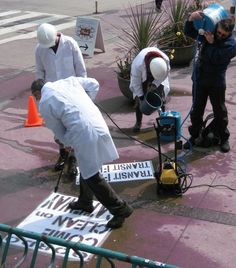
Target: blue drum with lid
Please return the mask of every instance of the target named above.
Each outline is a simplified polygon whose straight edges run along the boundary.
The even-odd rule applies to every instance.
[[[210,32],[214,32],[216,24],[223,19],[227,18],[228,16],[228,14],[225,8],[219,4],[217,3],[213,3],[203,10],[203,18],[200,20],[194,20],[193,22],[195,29],[199,30],[199,34],[204,34],[204,31]]]

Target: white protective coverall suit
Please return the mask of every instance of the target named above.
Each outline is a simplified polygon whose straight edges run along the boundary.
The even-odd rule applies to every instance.
[[[46,83],[41,90],[41,98],[39,104],[39,111],[44,119],[47,127],[51,129],[54,133],[65,145],[73,148],[79,165],[81,174],[80,179],[80,194],[78,201],[69,203],[69,209],[83,210],[90,213],[94,210],[93,203],[93,193],[99,202],[111,212],[114,216],[106,225],[110,228],[117,228],[121,227],[125,219],[131,215],[134,210],[127,203],[118,196],[112,188],[101,175],[99,171],[104,163],[110,162],[118,158],[118,153],[111,137],[108,127],[99,110],[88,95],[85,90],[81,85],[80,79],[75,77],[70,77],[66,79]]]
[[[52,48],[45,48],[38,44],[35,50],[35,61],[36,71],[35,75],[36,79],[42,79],[48,82],[53,82],[58,80],[67,78],[71,76],[82,77],[87,77],[86,69],[83,57],[80,49],[76,41],[72,38],[61,33],[58,33],[59,42],[57,43],[56,50]],[[73,149],[68,156],[68,152],[65,150],[64,145],[56,136],[55,141],[59,146],[60,154],[55,166],[56,171],[63,169],[65,162],[68,157],[68,180],[72,180],[76,177],[77,173],[74,163],[76,162],[73,151]]]
[[[58,47],[56,53],[50,48],[43,48],[38,44],[35,51],[36,73],[36,79],[43,79],[47,82],[52,82],[72,76],[85,77],[87,76],[84,60],[80,49],[76,41],[72,38],[61,33],[60,34],[60,39]]]
[[[106,124],[99,110],[88,95],[80,83],[80,78],[70,77],[63,80],[59,80],[53,83],[49,82],[45,84],[42,90],[42,96],[39,105],[39,111],[45,121],[47,127],[51,129],[64,145],[73,148],[77,159],[79,163],[79,168],[84,179],[87,179],[97,173],[104,163],[110,162],[118,158],[118,154]]]
[[[151,82],[153,84],[158,88],[162,85],[164,89],[161,89],[163,97],[166,98],[170,90],[168,75],[170,70],[170,65],[168,56],[159,49],[155,47],[149,47],[142,49],[139,53],[134,59],[131,66],[131,73],[130,84],[129,88],[133,94],[135,101],[136,122],[133,128],[133,131],[136,132],[140,131],[141,126],[142,122],[142,113],[140,110],[140,101],[146,93],[144,88]],[[165,60],[167,67],[167,75],[165,79],[161,81],[153,78],[154,80],[150,81],[149,82],[150,78],[148,78],[147,68],[145,58],[147,56],[152,53],[157,55]],[[156,55],[153,57],[157,57]],[[143,85],[146,84],[146,86]]]

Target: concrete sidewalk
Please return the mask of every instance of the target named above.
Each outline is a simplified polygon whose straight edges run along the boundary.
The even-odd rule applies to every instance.
[[[235,71],[236,59],[234,58],[227,72],[227,90],[226,101],[229,113],[229,126],[231,134],[230,140],[231,150],[228,154],[222,154],[217,147],[209,150],[197,148],[183,159],[187,166],[187,171],[193,175],[193,181],[192,188],[185,193],[182,198],[167,198],[162,199],[156,195],[156,185],[155,181],[140,183],[130,183],[126,185],[115,185],[115,189],[135,206],[135,213],[128,221],[123,230],[113,231],[111,236],[104,246],[113,249],[117,248],[121,251],[177,265],[186,268],[202,267],[207,268],[215,267],[222,268],[235,268],[236,257],[234,251],[234,245],[236,241],[236,190],[234,161],[236,137],[234,116],[236,107],[234,90],[236,86],[236,75]],[[114,61],[116,55],[120,52],[115,42],[107,42],[105,54],[96,55],[92,60],[87,60],[87,66],[91,66],[88,71],[101,82],[101,91],[98,97],[98,102],[110,115],[119,126],[129,134],[133,135],[130,130],[134,123],[135,117],[130,103],[120,94],[116,80],[116,74],[110,71],[117,67]],[[171,82],[172,92],[166,109],[180,112],[183,120],[188,116],[191,106],[192,99],[191,92],[191,67],[171,69]],[[120,162],[140,161],[150,159],[157,164],[157,152],[130,139],[121,134],[108,118],[107,120],[120,154]],[[152,127],[155,122],[156,114],[145,118],[141,133],[135,138],[157,147],[155,132]],[[101,17],[103,30],[109,29],[113,19],[121,24],[118,12],[116,19],[114,14]],[[187,129],[189,122],[188,117],[182,128],[183,137],[188,137]],[[162,146],[164,152],[171,153],[173,149],[172,144],[167,144]],[[229,1],[220,1],[225,7],[229,9]],[[206,115],[212,111],[209,105],[206,111]]]
[[[234,164],[236,148],[236,102],[235,98],[236,76],[235,66],[236,60],[234,57],[227,72],[227,89],[226,102],[228,107],[231,151],[226,154],[221,153],[217,147],[208,150],[197,148],[187,155],[180,152],[183,161],[186,165],[188,173],[193,175],[192,187],[181,197],[172,197],[164,198],[156,195],[156,180],[137,182],[117,183],[112,185],[117,192],[134,206],[135,210],[131,217],[127,219],[123,228],[114,230],[102,246],[110,249],[175,265],[184,268],[234,268],[236,260],[235,250],[236,238],[236,183],[235,178],[236,168]],[[0,200],[1,222],[10,225],[15,226],[34,210],[37,205],[48,196],[55,184],[59,174],[52,172],[58,149],[54,142],[52,133],[44,127],[34,128],[24,128],[23,125],[27,115],[27,102],[30,92],[28,87],[34,72],[28,71],[22,77],[17,77],[10,82],[4,81],[0,83],[10,90],[4,92],[5,101],[0,108],[1,139],[0,148],[1,154],[0,163],[1,175]],[[130,102],[120,93],[115,73],[117,56],[122,55],[122,51],[118,48],[119,32],[112,25],[116,24],[122,26],[124,22],[122,18],[123,10],[113,12],[102,13],[95,16],[101,20],[101,24],[105,47],[105,53],[96,52],[93,58],[85,58],[89,76],[94,77],[99,81],[101,87],[98,95],[97,102],[127,135],[123,134],[104,112],[104,116],[109,127],[120,156],[118,163],[151,160],[156,168],[158,161],[156,134],[153,128],[157,115],[144,116],[142,131],[135,137],[131,130],[135,120],[134,110]],[[192,101],[191,90],[191,67],[171,69],[171,83],[172,91],[166,109],[180,112],[183,120],[187,118],[182,129],[183,137],[188,137],[187,129],[189,122],[188,116]],[[77,195],[79,189],[72,184],[62,184],[59,191],[71,195]],[[173,143],[162,144],[163,152],[172,156],[173,150]],[[8,99],[10,92],[16,91],[16,84],[19,90],[14,98]],[[228,8],[230,1],[219,1]],[[73,36],[74,28],[64,32]],[[148,143],[148,147],[132,138]],[[117,268],[129,267],[118,263]],[[206,114],[211,112],[210,106],[206,109]],[[93,267],[92,261],[85,267]],[[152,1],[146,5],[155,5]],[[75,267],[72,263],[70,267]]]

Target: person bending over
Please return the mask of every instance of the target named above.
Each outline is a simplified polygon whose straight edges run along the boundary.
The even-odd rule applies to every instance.
[[[82,210],[92,214],[93,208],[93,194],[101,204],[108,209],[113,216],[107,223],[107,227],[112,228],[118,228],[122,226],[126,218],[130,216],[133,211],[132,207],[119,197],[102,176],[99,171],[104,163],[111,162],[119,157],[115,146],[106,123],[97,107],[85,91],[76,77],[69,77],[69,78],[47,83],[42,79],[36,80],[32,83],[31,88],[32,93],[39,103],[39,112],[44,119],[47,127],[51,129],[54,133],[63,143],[67,147],[73,147],[75,155],[78,162],[81,174],[80,179],[80,194],[78,200],[69,204],[69,208],[73,210]]]
[[[142,124],[142,119],[143,115],[140,109],[140,101],[142,101],[149,88],[155,86],[157,89],[157,93],[164,101],[170,90],[169,81],[168,77],[170,70],[170,65],[168,56],[163,52],[159,49],[155,47],[149,47],[142,49],[139,53],[134,59],[131,65],[131,78],[129,87],[134,96],[135,102],[136,122],[133,128],[133,132],[139,132]]]

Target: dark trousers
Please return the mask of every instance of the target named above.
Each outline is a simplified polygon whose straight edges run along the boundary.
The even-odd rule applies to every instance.
[[[156,8],[161,9],[161,7],[163,0],[155,0]]]
[[[121,216],[126,211],[127,207],[127,203],[120,198],[102,176],[100,173],[96,174],[90,178],[85,180],[80,175],[80,191],[79,202],[83,202],[85,204],[92,204],[93,199],[93,195],[96,195],[95,196],[100,203],[109,210],[112,215]]]
[[[193,86],[194,90],[193,95],[193,106],[190,115],[191,122],[192,124],[189,128],[189,133],[193,138],[197,138],[200,132],[203,125],[203,119],[204,113],[208,98],[209,97],[212,106],[214,117],[215,125],[217,126],[221,142],[225,142],[229,138],[230,134],[228,128],[227,129],[228,123],[228,116],[227,109],[225,105],[225,95],[226,87],[222,87],[202,85],[198,85],[194,84]]]

